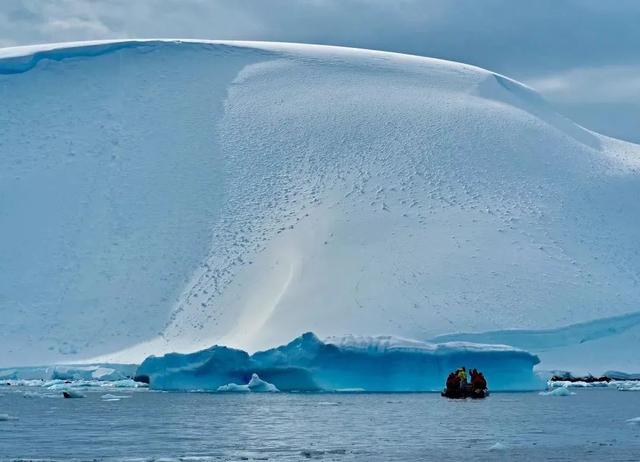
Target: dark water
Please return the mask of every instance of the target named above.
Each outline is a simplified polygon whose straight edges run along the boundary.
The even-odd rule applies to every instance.
[[[624,422],[640,415],[640,392],[620,392],[613,390],[578,390],[573,397],[543,397],[535,393],[495,394],[483,401],[449,401],[435,394],[259,394],[236,395],[106,391],[91,392],[83,399],[24,397],[23,392],[33,393],[34,389],[0,388],[0,414],[8,414],[18,419],[0,421],[0,460],[28,459],[63,460],[321,460],[326,461],[511,460],[640,460],[640,426]],[[104,401],[104,393],[131,396],[117,401]],[[500,442],[498,449],[489,449]]]

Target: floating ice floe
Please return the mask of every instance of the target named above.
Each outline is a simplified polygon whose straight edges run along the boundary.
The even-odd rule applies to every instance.
[[[61,365],[38,367],[21,367],[4,369],[0,369],[0,380],[6,381],[22,381],[26,384],[58,380],[67,381],[109,381],[111,382],[123,380],[133,376],[137,366],[133,364],[95,364],[91,365]]]
[[[575,395],[575,393],[570,391],[568,388],[564,387],[559,387],[553,389],[549,391],[545,391],[538,393],[542,396],[568,396]]]
[[[132,397],[129,395],[122,395],[108,394],[104,394],[106,395],[102,395],[101,398],[106,400],[113,399],[124,399]]]
[[[222,392],[277,392],[279,391],[276,386],[261,379],[257,374],[253,373],[250,380],[247,384],[241,385],[236,384],[232,383],[218,387],[217,391]]]
[[[62,391],[62,393],[64,398],[85,398],[86,396],[78,391],[70,389],[66,389]]]
[[[621,391],[640,391],[640,381],[636,380],[612,380],[608,382],[604,381],[595,382],[573,381],[564,380],[562,381],[548,381],[546,386],[550,389],[559,388],[612,388]]]
[[[16,420],[19,418],[11,416],[9,414],[5,414],[4,413],[0,414],[0,422]]]
[[[1,383],[6,386],[31,387],[39,387],[51,390],[61,390],[69,388],[147,388],[148,384],[135,381],[131,379],[126,379],[114,381],[90,380],[67,380],[57,379],[44,381],[40,379],[30,380],[8,380]]]
[[[503,451],[507,449],[507,447],[503,444],[499,442],[497,442],[488,448],[489,451]]]
[[[51,393],[28,392],[26,392],[22,394],[24,398],[59,398],[60,396],[59,394]]]
[[[640,381],[623,381],[625,382],[620,382],[616,383],[616,388],[620,391],[640,391]]]

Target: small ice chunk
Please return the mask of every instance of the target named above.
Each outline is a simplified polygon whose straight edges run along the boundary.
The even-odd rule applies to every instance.
[[[270,383],[263,380],[254,372],[249,382],[245,385],[240,385],[232,383],[218,387],[217,391],[220,392],[277,392],[279,391],[276,386]]]
[[[132,396],[126,395],[120,395],[108,394],[104,394],[106,395],[102,395],[101,398],[106,400],[115,399],[120,399],[129,398]]]
[[[105,382],[102,386],[106,387],[123,388],[144,388],[148,387],[148,384],[142,382],[138,382],[131,379],[125,379],[109,382]]]
[[[636,417],[634,418],[633,418],[626,420],[627,423],[633,425],[640,425],[640,417]]]
[[[575,393],[570,391],[568,388],[564,387],[560,387],[554,389],[550,391],[545,391],[538,393],[542,396],[568,396],[575,395]]]
[[[503,444],[499,442],[497,442],[490,447],[489,446],[489,451],[503,451],[507,449],[507,447]]]
[[[279,391],[276,386],[272,384],[261,379],[257,374],[253,373],[250,381],[247,386],[251,391],[256,392],[275,392]]]
[[[228,383],[230,384],[223,385],[218,387],[217,390],[219,392],[250,392],[248,385],[244,385],[232,383]]]
[[[0,422],[5,421],[19,420],[15,417],[8,415],[10,414],[5,414],[4,413],[0,414]]]
[[[67,389],[63,391],[63,397],[66,398],[83,398],[86,396],[85,395],[75,390]]]

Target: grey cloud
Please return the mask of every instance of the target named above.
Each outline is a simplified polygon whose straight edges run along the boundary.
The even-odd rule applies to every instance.
[[[629,70],[640,65],[640,1],[632,0],[601,1],[597,0],[239,0],[1,0],[0,5],[0,45],[27,44],[73,40],[138,37],[167,37],[281,41],[341,45],[401,52],[442,58],[474,64],[533,84],[561,110],[588,121],[591,127],[612,132],[607,121],[618,117],[627,121],[630,114],[640,121],[640,102],[628,96],[636,90]],[[623,135],[629,139],[636,139],[639,128],[632,125]],[[604,90],[599,80],[605,76],[610,83]]]

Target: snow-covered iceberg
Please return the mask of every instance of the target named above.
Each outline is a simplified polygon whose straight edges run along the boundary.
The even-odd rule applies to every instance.
[[[448,373],[461,366],[474,367],[484,371],[492,390],[521,390],[542,388],[542,384],[533,373],[532,368],[539,361],[536,356],[524,351],[503,345],[485,345],[461,342],[434,344],[391,337],[334,337],[323,341],[311,333],[306,333],[286,345],[250,355],[244,351],[218,346],[190,354],[171,353],[160,357],[150,356],[138,368],[137,375],[148,377],[151,389],[172,390],[201,390],[218,391],[233,388],[229,384],[246,383],[258,376],[282,391],[331,391],[353,389],[365,391],[431,391],[440,390]]]
[[[276,346],[309,329],[322,335],[386,333],[423,340],[451,332],[548,329],[636,312],[640,298],[640,147],[599,135],[560,116],[533,90],[502,75],[462,63],[376,51],[292,44],[169,40],[128,40],[21,47],[0,50],[0,195],[2,199],[0,257],[0,366],[82,361],[139,362],[150,354],[199,350],[216,343],[250,351]],[[637,370],[638,332],[597,330],[606,336],[581,344],[582,335],[570,336],[564,359],[545,367],[568,369],[599,351],[628,354],[627,361],[606,368]],[[599,342],[603,342],[590,355],[579,349]],[[251,375],[233,378],[245,384]]]

